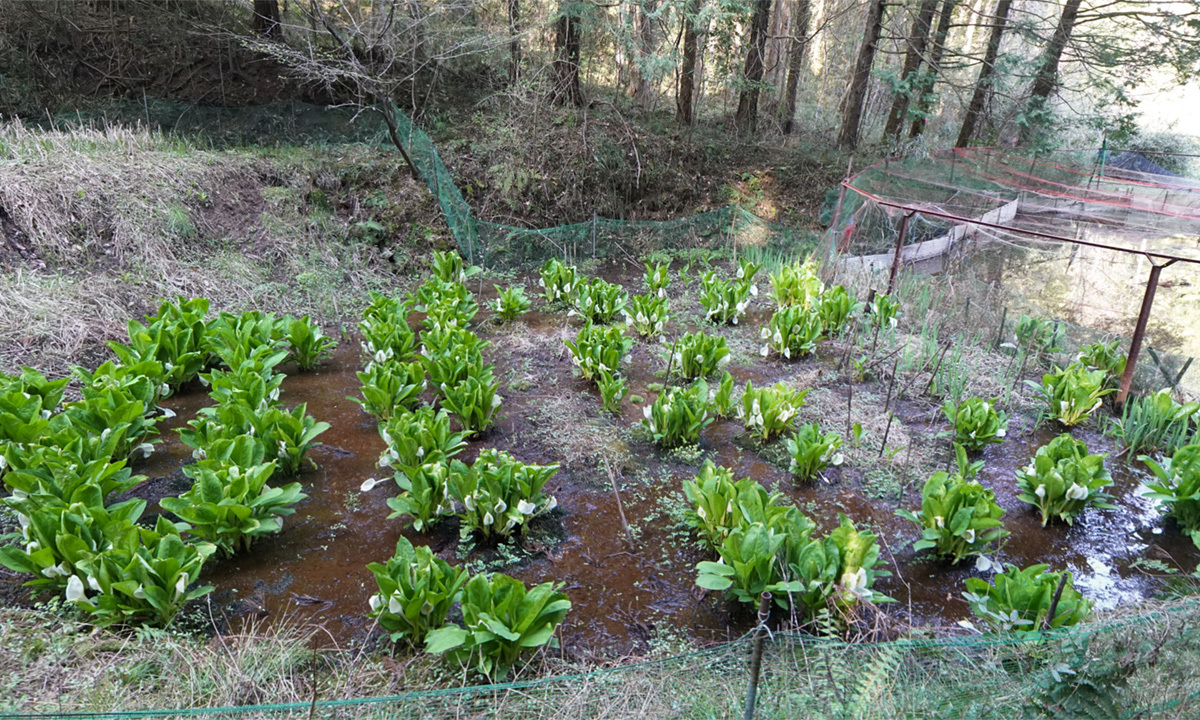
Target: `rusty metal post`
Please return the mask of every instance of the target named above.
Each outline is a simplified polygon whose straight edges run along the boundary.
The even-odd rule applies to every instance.
[[[1151,259],[1151,269],[1141,307],[1131,342],[1130,348],[1115,405],[1120,406],[1124,404],[1131,390],[1133,378],[1141,348],[1144,341],[1147,325],[1162,269],[1173,264],[1174,260],[1169,261],[1161,265],[1156,263]]]
[[[769,591],[763,591],[760,596],[760,602],[758,612],[758,624],[755,629],[755,637],[751,660],[749,685],[744,709],[743,720],[752,720],[756,703],[757,689],[762,660],[764,636],[766,632],[766,624],[769,614],[772,595]]]
[[[910,220],[916,211],[912,211],[902,216],[901,222],[898,234],[893,261],[891,268],[887,292],[889,296],[893,293],[901,261],[902,249],[907,233]]]

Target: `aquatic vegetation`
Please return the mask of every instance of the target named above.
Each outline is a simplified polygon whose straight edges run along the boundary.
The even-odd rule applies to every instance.
[[[994,493],[968,477],[969,471],[965,451],[960,446],[956,448],[960,470],[955,474],[936,472],[924,484],[919,514],[902,508],[895,513],[921,527],[921,538],[912,545],[915,551],[931,549],[939,556],[949,558],[954,565],[966,557],[985,554],[994,549],[1009,533],[1003,526],[1002,519],[1004,512],[995,501]]]
[[[601,279],[595,278],[588,281],[579,283],[575,288],[572,300],[572,309],[569,314],[577,314],[586,321],[599,324],[610,324],[619,316],[625,314],[630,297],[620,285],[609,283]]]
[[[778,382],[775,386],[756,388],[750,380],[744,390],[737,411],[737,417],[743,421],[747,430],[763,442],[768,442],[779,435],[792,429],[799,409],[804,403],[808,390],[795,391]]]
[[[1014,565],[995,575],[991,583],[979,578],[965,579],[967,590],[964,594],[973,613],[996,632],[1037,632],[1045,625],[1056,628],[1074,625],[1086,619],[1091,612],[1091,603],[1074,588],[1071,572],[1048,572],[1048,564],[1038,564],[1022,569]],[[1053,603],[1056,590],[1064,576],[1065,582],[1053,616],[1047,624],[1046,619]]]
[[[840,465],[844,459],[838,451],[842,443],[841,437],[835,433],[822,433],[817,423],[807,423],[799,427],[792,437],[786,438],[786,445],[791,459],[789,470],[794,476],[803,480],[811,480],[830,465]]]
[[[709,413],[709,388],[703,379],[699,379],[686,388],[666,388],[660,393],[652,404],[643,407],[644,418],[641,423],[659,447],[672,448],[697,442],[701,431],[715,420]]]
[[[767,356],[770,348],[786,359],[796,359],[812,353],[823,336],[823,323],[817,311],[801,305],[793,305],[778,309],[772,316],[768,325],[761,329],[760,338],[766,342],[760,352],[763,357]]]
[[[499,286],[493,285],[499,297],[491,305],[492,309],[501,320],[511,322],[530,309],[532,302],[526,297],[523,286],[517,285],[502,290]]]
[[[625,336],[619,326],[603,326],[587,323],[577,332],[575,341],[563,340],[571,354],[573,363],[585,379],[597,382],[605,373],[611,377],[617,375],[621,363],[633,347],[634,339]]]
[[[430,632],[444,626],[451,607],[457,601],[469,576],[465,569],[455,567],[435,556],[427,546],[414,546],[402,536],[398,541],[394,555],[385,564],[371,563],[366,567],[374,575],[379,592],[370,597],[368,618],[376,619],[381,627],[390,633],[391,642],[403,640],[414,646],[421,646]]]
[[[630,306],[625,312],[625,318],[628,327],[642,337],[649,338],[661,336],[670,317],[667,301],[664,295],[660,296],[652,294],[640,295],[635,295],[631,298]]]
[[[477,531],[485,540],[493,537],[506,538],[515,532],[522,533],[533,518],[554,509],[557,505],[555,498],[543,492],[543,488],[559,469],[559,464],[542,466],[520,462],[505,452],[489,449],[481,452],[473,464],[468,466],[456,460],[451,463],[452,470],[447,480],[449,492],[463,508],[459,515],[464,536]]]
[[[970,451],[978,451],[990,444],[1002,442],[1006,434],[1008,418],[1005,413],[997,409],[995,400],[988,401],[977,398],[970,398],[956,405],[952,401],[943,406],[943,412],[954,427],[954,442]]]
[[[540,271],[539,285],[543,288],[543,296],[550,306],[565,306],[571,303],[577,287],[582,279],[577,274],[575,266],[565,264],[555,258],[551,258],[545,263]]]
[[[1102,370],[1089,371],[1082,364],[1075,363],[1061,369],[1057,368],[1043,376],[1040,386],[1029,381],[1046,404],[1048,415],[1056,419],[1065,427],[1074,427],[1087,419],[1102,404],[1102,397],[1113,391],[1105,388],[1105,374]]]
[[[461,593],[463,626],[449,625],[430,632],[426,639],[426,650],[437,655],[452,651],[493,681],[504,680],[524,651],[545,646],[556,647],[555,630],[565,617],[571,606],[568,596],[561,592],[561,584],[547,582],[529,589],[520,581],[500,573],[493,573],[490,578],[478,574],[467,582]]]
[[[1200,548],[1200,444],[1192,444],[1177,449],[1172,456],[1159,462],[1147,456],[1140,457],[1154,475],[1157,481],[1147,485],[1152,492],[1146,496],[1161,502],[1171,516],[1175,518],[1183,532],[1190,535],[1195,544]]]
[[[676,341],[672,364],[685,379],[692,380],[710,376],[726,366],[729,361],[729,350],[726,339],[722,336],[708,335],[702,332],[684,334]]]
[[[1068,434],[1062,434],[1037,451],[1031,463],[1016,473],[1020,499],[1037,507],[1041,513],[1043,526],[1052,518],[1060,518],[1071,524],[1079,513],[1090,504],[1100,508],[1112,509],[1111,499],[1102,489],[1112,484],[1111,476],[1104,465],[1105,455],[1088,454],[1087,445]]]

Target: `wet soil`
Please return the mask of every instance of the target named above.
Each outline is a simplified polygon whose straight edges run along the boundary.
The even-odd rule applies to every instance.
[[[511,545],[483,549],[460,541],[457,521],[450,519],[424,535],[404,528],[401,519],[388,519],[387,498],[398,490],[390,482],[361,493],[363,480],[380,475],[375,463],[384,446],[374,420],[346,397],[357,393],[358,343],[346,342],[318,370],[286,377],[282,399],[289,406],[307,401],[309,413],[332,426],[309,456],[316,462],[298,477],[308,495],[279,535],[261,539],[249,552],[207,565],[204,580],[215,585],[213,612],[227,620],[297,616],[321,622],[337,643],[369,638],[373,628],[363,614],[376,585],[365,564],[387,560],[401,534],[456,564],[509,573],[529,583],[561,582],[574,605],[561,631],[568,651],[601,657],[637,651],[657,637],[683,634],[708,642],[738,635],[753,624],[749,612],[695,588],[695,563],[707,557],[688,537],[681,520],[683,483],[709,458],[788,496],[826,530],[836,526],[840,512],[878,532],[893,575],[876,586],[899,602],[886,608],[900,622],[947,627],[968,615],[962,582],[977,571],[969,560],[956,567],[911,552],[916,527],[894,515],[897,499],[877,499],[862,487],[863,472],[852,466],[831,469],[822,482],[793,483],[780,449],[754,445],[737,422],[719,420],[704,431],[698,449],[661,453],[634,429],[642,409],[626,400],[618,416],[601,412],[599,394],[575,376],[560,337],[572,337],[579,320],[539,307],[520,322],[505,327],[492,322],[485,308],[477,319],[477,333],[494,344],[484,352],[497,367],[504,403],[497,427],[469,444],[461,459],[472,460],[482,448],[500,448],[527,462],[563,464],[546,489],[558,498],[559,508]],[[1110,457],[1116,511],[1086,511],[1074,526],[1041,526],[1038,512],[1018,499],[1014,472],[1059,431],[1016,418],[1006,441],[983,451],[982,483],[994,489],[1012,535],[996,559],[1021,565],[1043,562],[1075,573],[1077,586],[1102,609],[1137,600],[1155,592],[1155,582],[1130,564],[1141,557],[1192,568],[1198,550],[1137,493],[1142,472]],[[134,470],[151,478],[134,492],[150,500],[187,489],[180,468],[191,456],[174,431],[209,401],[198,386],[165,401],[178,415],[163,425],[163,444]],[[730,369],[740,379],[759,383],[799,377],[819,378],[839,351],[828,348],[800,363],[752,362],[735,352]],[[630,392],[652,402],[666,362],[666,347],[641,342],[631,354],[627,378]],[[924,404],[907,400],[897,407],[897,421],[922,442],[951,444],[935,434],[945,429]],[[734,341],[756,345],[759,323],[750,318],[723,331]],[[1094,452],[1112,452],[1112,441],[1096,432],[1075,431]],[[623,267],[604,274],[633,288],[640,287],[640,272]],[[605,462],[616,476],[629,528],[623,528]],[[911,483],[898,502],[909,509],[919,506],[920,483]],[[694,329],[695,316],[677,320],[675,330]],[[758,300],[758,321],[767,318],[766,300]]]

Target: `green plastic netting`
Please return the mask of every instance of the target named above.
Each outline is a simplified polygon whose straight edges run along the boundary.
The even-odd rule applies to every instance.
[[[848,643],[799,634],[764,635],[764,655],[755,711],[755,718],[920,719],[966,718],[1008,720],[1025,717],[1088,718],[1200,717],[1200,669],[1194,659],[1200,654],[1200,603],[1193,599],[1166,604],[1142,614],[1050,632],[1034,640],[994,635],[932,640],[913,639],[892,642]],[[104,712],[81,715],[1,715],[3,719],[60,717],[118,720],[137,718],[337,718],[351,720],[442,718],[740,718],[747,690],[753,634],[739,640],[702,651],[587,673],[522,682],[418,692],[385,697],[342,699],[318,698],[311,702],[222,708]]]

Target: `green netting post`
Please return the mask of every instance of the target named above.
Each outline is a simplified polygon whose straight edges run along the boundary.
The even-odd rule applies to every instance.
[[[764,639],[766,632],[766,624],[769,614],[772,595],[768,590],[761,593],[758,614],[758,624],[755,630],[754,644],[751,659],[749,683],[743,716],[743,720],[752,720],[755,708],[758,682],[761,669]]]

